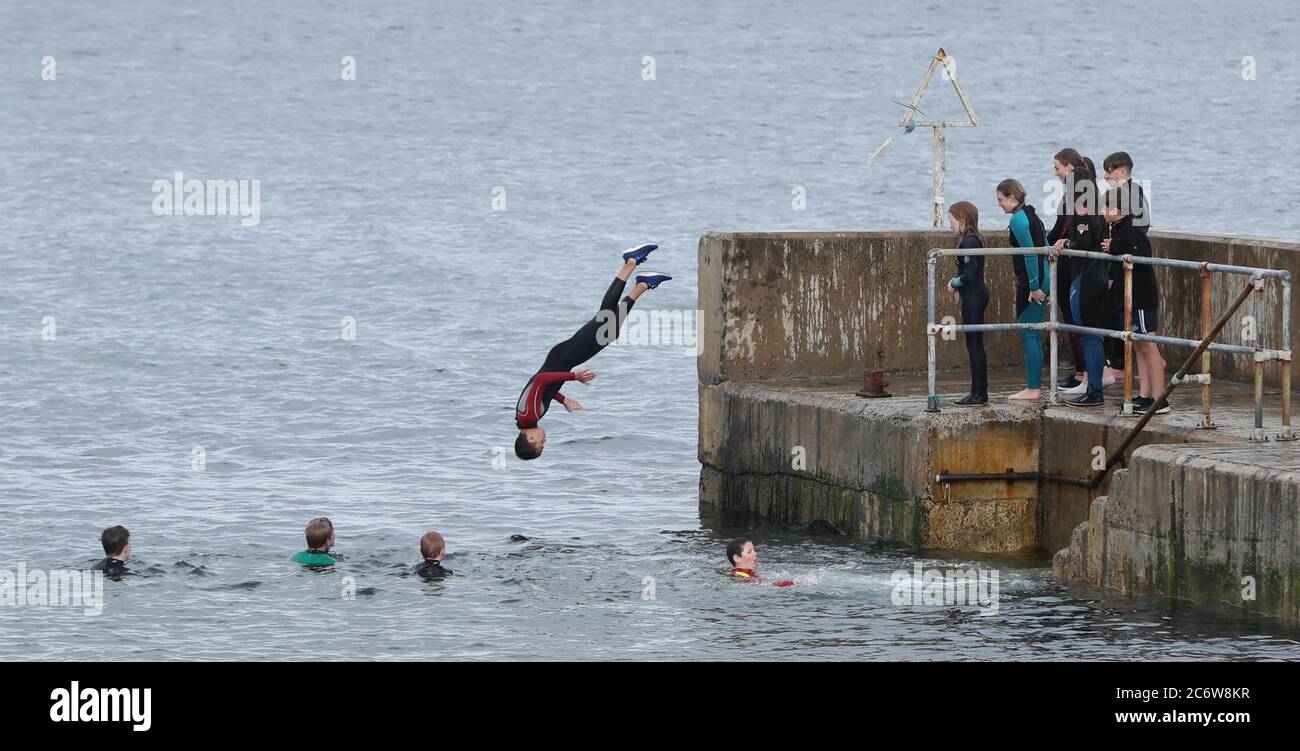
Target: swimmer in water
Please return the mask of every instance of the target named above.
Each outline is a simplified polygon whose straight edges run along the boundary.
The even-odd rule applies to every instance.
[[[91,567],[91,571],[103,571],[106,577],[115,581],[120,581],[123,575],[129,573],[124,563],[129,557],[131,549],[129,540],[130,532],[124,527],[120,525],[102,530],[101,543],[107,557]]]
[[[559,392],[564,382],[576,380],[585,385],[594,380],[596,374],[588,368],[575,373],[572,369],[585,362],[618,338],[620,327],[634,303],[643,293],[672,278],[666,274],[643,274],[637,276],[635,286],[620,303],[619,297],[634,270],[658,245],[644,244],[623,252],[624,265],[606,292],[597,315],[581,327],[573,336],[551,348],[541,368],[527,382],[516,405],[516,422],[519,432],[515,445],[516,455],[523,460],[533,460],[542,453],[546,440],[546,432],[537,423],[548,411],[551,400],[559,401],[569,413],[583,409],[578,400],[565,397]]]
[[[423,562],[415,568],[414,572],[426,579],[437,580],[454,573],[450,570],[444,568],[441,564],[446,552],[445,540],[441,534],[435,531],[428,531],[420,538],[420,546]]]
[[[337,558],[328,553],[335,543],[335,535],[332,523],[327,517],[320,517],[310,521],[305,529],[305,536],[308,549],[297,553],[291,557],[290,561],[309,567],[319,567],[335,565]]]
[[[739,537],[728,542],[726,549],[726,555],[729,563],[733,568],[729,574],[731,578],[744,581],[762,582],[756,571],[758,557],[754,544],[749,538]],[[787,587],[804,581],[811,576],[813,572],[809,572],[790,579],[773,582],[774,587]]]

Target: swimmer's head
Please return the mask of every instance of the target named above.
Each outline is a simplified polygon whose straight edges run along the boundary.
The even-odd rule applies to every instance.
[[[102,530],[101,543],[107,556],[126,560],[130,555],[129,531],[123,526],[119,525]]]
[[[525,461],[537,458],[543,451],[546,441],[546,437],[544,429],[538,427],[521,429],[515,443],[515,452],[518,458]]]
[[[734,567],[749,569],[755,569],[758,559],[755,547],[750,539],[743,537],[739,537],[727,542],[726,553],[729,564]]]
[[[310,521],[305,529],[305,536],[307,545],[310,550],[318,550],[324,552],[328,552],[335,542],[335,534],[331,520],[325,517],[320,517]]]
[[[432,560],[441,561],[445,554],[445,541],[442,535],[435,531],[429,531],[422,536],[420,542],[420,548],[422,556],[425,560]]]

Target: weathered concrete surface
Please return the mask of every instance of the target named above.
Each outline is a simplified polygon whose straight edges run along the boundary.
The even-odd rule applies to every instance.
[[[1252,611],[1300,621],[1300,456],[1291,444],[1145,446],[1132,455],[1129,469],[1117,473],[1107,495],[1093,500],[1089,520],[1078,526],[1069,547],[1057,552],[1052,566],[1056,577],[1129,593],[1159,593],[1201,602],[1221,601]]]
[[[931,493],[935,453],[959,463],[967,471],[1002,471],[1011,465],[1024,472],[1037,469],[1039,418],[1032,409],[1009,409],[927,415],[921,399],[861,399],[853,396],[854,384],[806,382],[775,385],[726,383],[701,387],[701,502],[726,511],[747,511],[779,523],[828,522],[843,532],[870,538],[925,546],[972,551],[1020,551],[1036,547],[1036,483],[964,485],[946,497]]]
[[[794,377],[845,377],[871,364],[893,370],[921,369],[927,365],[925,340],[927,253],[934,247],[954,246],[951,233],[924,231],[881,231],[875,232],[705,233],[699,243],[699,305],[704,317],[703,348],[698,367],[700,382],[776,380]],[[991,338],[987,346],[991,365],[1012,365],[1022,357],[1015,337]],[[1014,289],[1010,261],[989,264],[987,280],[991,290]],[[987,320],[1015,320],[1013,295],[992,295]],[[947,364],[966,363],[962,341],[940,343],[940,359]],[[945,291],[940,297],[939,315],[961,316],[957,300]],[[1006,245],[1005,233],[989,233],[990,245]],[[955,262],[947,261],[940,273],[952,272]]]
[[[1048,555],[1068,545],[1075,527],[1087,517],[1093,498],[1106,492],[1047,482],[953,483],[945,488],[933,482],[937,473],[1046,472],[1071,477],[1088,477],[1098,454],[1116,449],[1136,420],[1114,414],[1120,403],[1113,392],[1110,407],[1095,410],[1021,405],[996,398],[1020,388],[1019,371],[994,371],[991,386],[996,399],[980,410],[946,407],[938,414],[925,413],[926,384],[921,374],[892,375],[889,399],[862,399],[853,394],[860,384],[846,379],[700,385],[701,503],[726,511],[745,511],[777,523],[829,522],[841,531],[871,539],[970,552],[1036,551]],[[1197,430],[1199,390],[1184,387],[1172,397],[1173,413],[1155,418],[1136,444],[1205,442],[1239,444],[1249,435],[1253,419],[1250,389],[1242,384],[1220,384],[1215,403],[1218,430]],[[964,376],[949,374],[938,388],[948,402],[963,392]],[[1267,425],[1274,433],[1278,427],[1275,415]]]
[[[1136,422],[1136,418],[1120,418],[1115,413],[1121,400],[1120,392],[1113,388],[1107,392],[1114,402],[1109,408],[1094,410],[1064,407],[1050,408],[1044,411],[1040,451],[1042,472],[1074,477],[1090,475],[1099,446],[1107,457],[1120,445]],[[1150,444],[1183,443],[1239,443],[1248,437],[1253,423],[1253,397],[1244,385],[1222,384],[1217,389],[1214,409],[1219,428],[1212,430],[1198,430],[1200,414],[1199,387],[1183,386],[1171,400],[1173,412],[1155,418],[1133,444],[1133,449]],[[1075,527],[1088,516],[1092,499],[1106,489],[1094,490],[1056,483],[1041,483],[1038,494],[1040,549],[1050,553],[1069,545]],[[1276,434],[1277,417],[1271,414],[1268,424]]]

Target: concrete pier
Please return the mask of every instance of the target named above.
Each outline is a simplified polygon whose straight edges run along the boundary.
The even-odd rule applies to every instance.
[[[700,503],[720,510],[749,512],[776,523],[826,522],[846,533],[884,541],[957,551],[1054,553],[1058,577],[1128,592],[1164,593],[1196,600],[1232,601],[1245,608],[1295,619],[1300,556],[1298,443],[1247,443],[1254,417],[1249,359],[1214,355],[1213,415],[1218,429],[1198,430],[1200,387],[1188,384],[1175,393],[1173,414],[1155,417],[1134,447],[1129,464],[1096,490],[1036,480],[937,483],[935,475],[1016,471],[1085,477],[1098,457],[1116,448],[1137,420],[1118,416],[1120,387],[1108,389],[1108,406],[1094,410],[1010,403],[998,398],[1024,386],[1019,338],[1015,332],[985,334],[992,375],[990,406],[973,410],[946,406],[967,391],[966,356],[961,338],[939,344],[941,413],[925,413],[925,256],[931,247],[952,247],[948,233],[921,232],[705,234],[700,243],[700,300],[705,319],[703,353],[700,359]],[[1300,245],[1259,240],[1152,232],[1156,255],[1300,271]],[[1160,270],[1162,333],[1194,339],[1200,331],[1199,275]],[[1012,321],[1011,260],[990,259],[986,276],[993,297],[985,320]],[[865,399],[856,396],[864,366],[884,368],[893,398]],[[1266,431],[1277,435],[1279,367],[1266,368]],[[1236,294],[1241,280],[1218,278],[1211,288],[1217,312]],[[1269,347],[1280,334],[1277,305],[1268,306],[1261,330]],[[944,292],[939,315],[960,316],[955,300]],[[1189,350],[1165,348],[1171,374]],[[1244,577],[1254,577],[1255,599],[1243,599]],[[1219,340],[1236,342],[1240,328],[1234,321]],[[1005,232],[989,233],[990,245],[1005,245]]]

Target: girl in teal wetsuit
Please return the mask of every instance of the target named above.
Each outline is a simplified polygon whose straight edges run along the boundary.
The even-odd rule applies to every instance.
[[[1050,283],[1048,268],[1045,256],[1041,255],[1012,256],[1016,279],[1016,301],[1017,323],[1038,323],[1042,321]],[[1044,226],[1033,207],[1025,203],[1026,191],[1016,179],[1005,179],[996,187],[996,195],[999,206],[1010,215],[1010,240],[1013,247],[1042,248],[1046,246],[1046,234]],[[1041,399],[1043,352],[1040,331],[1024,328],[1020,333],[1023,339],[1027,387],[1008,398],[1012,400],[1036,401]]]

